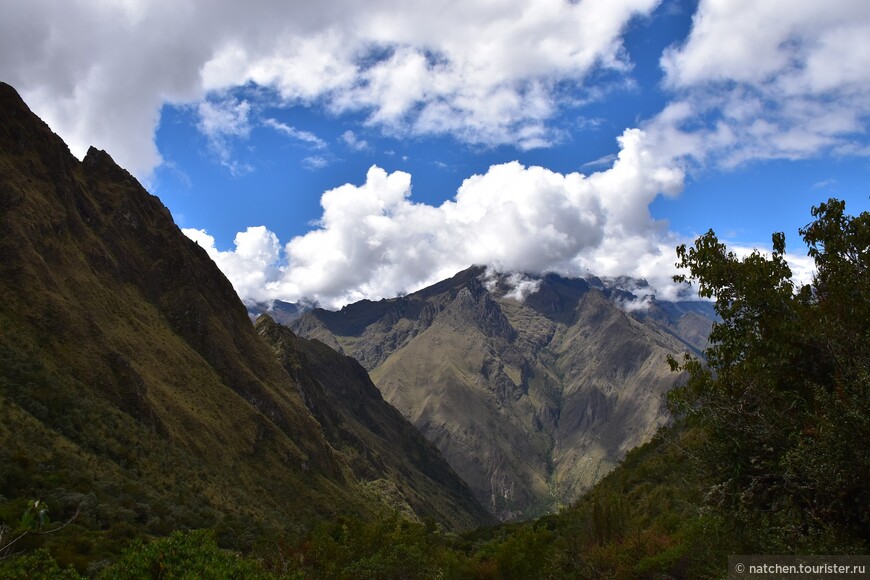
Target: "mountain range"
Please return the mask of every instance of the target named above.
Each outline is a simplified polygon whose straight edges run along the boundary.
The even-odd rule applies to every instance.
[[[530,518],[571,503],[619,462],[628,450],[647,441],[669,418],[660,401],[675,381],[665,357],[688,351],[697,354],[705,345],[714,318],[712,303],[700,301],[668,302],[655,300],[642,281],[565,278],[554,274],[539,276],[500,274],[476,265],[440,283],[408,295],[374,302],[364,300],[334,311],[276,302],[270,312],[300,335],[319,341],[358,360],[367,369],[386,400],[402,412],[439,449],[459,475],[470,485],[478,500],[502,520]]]
[[[257,529],[299,529],[321,518],[345,513],[365,517],[391,509],[403,510],[409,518],[437,522],[451,529],[469,528],[495,521],[435,448],[383,400],[359,364],[319,344],[299,338],[264,317],[254,327],[233,288],[203,249],[182,234],[166,208],[105,152],[92,148],[80,162],[51,130],[31,112],[12,87],[0,83],[0,514],[20,514],[28,499],[39,498],[51,506],[53,520],[77,514],[73,527],[114,538],[166,533],[179,528],[212,527],[226,546],[250,543]]]
[[[518,295],[515,277],[474,266],[438,284],[403,297],[352,304],[336,312],[277,302],[253,324],[230,284],[203,250],[181,233],[166,208],[103,151],[92,148],[81,162],[27,107],[12,87],[0,84],[0,226],[0,450],[2,502],[41,496],[63,514],[79,509],[81,525],[104,531],[120,524],[159,534],[182,526],[223,526],[239,542],[246,522],[277,528],[346,512],[364,516],[390,507],[412,519],[436,521],[454,530],[504,520],[528,518],[573,501],[667,420],[659,398],[674,383],[664,356],[704,347],[713,309],[706,302],[661,302],[643,294],[642,281],[524,277],[528,291]]]
[[[659,300],[644,280],[529,274],[475,266],[415,293],[377,301],[360,301],[336,311],[278,301],[244,305],[206,251],[181,233],[167,209],[106,153],[92,147],[80,162],[11,87],[0,82],[0,577],[170,577],[174,576],[380,578],[721,577],[733,553],[867,554],[867,340],[866,315],[868,213],[847,217],[844,204],[833,198],[812,209],[814,220],[802,233],[818,270],[812,284],[797,291],[783,256],[783,234],[774,234],[774,255],[737,258],[709,231],[681,263],[719,302]],[[688,352],[680,367],[692,376],[674,375],[666,358]],[[662,396],[677,384],[668,401],[674,420],[664,410]]]

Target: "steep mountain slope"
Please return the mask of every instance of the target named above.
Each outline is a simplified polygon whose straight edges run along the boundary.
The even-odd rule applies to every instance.
[[[273,348],[282,364],[298,384],[308,407],[324,428],[330,443],[345,456],[355,475],[401,511],[443,521],[452,521],[468,527],[497,521],[480,506],[467,486],[449,466],[435,446],[431,443],[393,407],[385,402],[364,368],[354,359],[341,355],[322,343],[299,338],[289,329],[274,322],[269,316],[263,315],[256,322],[257,331]]]
[[[538,281],[538,287],[521,302],[505,296],[510,288],[508,276],[493,277],[477,266],[429,288],[398,299],[350,304],[337,313],[318,309],[301,314],[291,325],[301,335],[315,338],[358,359],[369,371],[384,397],[410,419],[439,449],[487,507],[503,519],[530,517],[575,499],[612,468],[628,450],[646,441],[667,420],[660,397],[674,383],[665,356],[693,349],[704,329],[686,321],[706,311],[704,305],[678,307],[652,302],[632,316],[618,305],[628,302],[636,306],[641,302],[626,292],[607,287],[599,280],[572,280],[549,275]],[[685,339],[680,338],[681,323],[696,333]]]
[[[55,520],[81,508],[75,525],[101,530],[120,525],[161,534],[178,527],[219,526],[230,541],[243,542],[246,530],[254,527],[289,528],[323,515],[341,513],[370,514],[383,509],[382,495],[357,481],[362,470],[370,478],[389,479],[375,461],[350,464],[347,455],[331,447],[333,425],[319,423],[306,406],[300,388],[255,330],[232,287],[203,250],[179,231],[165,207],[104,152],[91,149],[82,162],[29,110],[11,86],[0,84],[0,492],[0,503],[34,496],[50,502]],[[404,466],[415,478],[420,470],[448,476],[447,489],[431,478],[425,483],[441,504],[420,513],[454,527],[487,521],[484,512],[464,495],[439,455],[422,451]],[[337,354],[321,353],[318,360],[324,368],[345,363]],[[324,389],[343,389],[341,384],[326,384],[332,377],[323,377]]]

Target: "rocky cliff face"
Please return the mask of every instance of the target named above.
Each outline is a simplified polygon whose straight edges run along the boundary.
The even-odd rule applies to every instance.
[[[305,394],[255,330],[231,286],[204,251],[179,231],[166,208],[105,153],[92,148],[82,162],[29,110],[11,86],[0,84],[0,487],[5,498],[40,497],[55,507],[54,517],[84,505],[79,524],[101,530],[120,522],[157,534],[179,527],[224,526],[228,535],[250,526],[288,528],[324,515],[340,513],[371,514],[384,509],[378,494],[359,483],[360,476],[391,481],[388,473],[358,457],[352,465],[346,454],[334,448],[336,424],[321,423],[303,401]],[[483,510],[461,497],[456,505],[423,512],[450,527],[487,521]],[[419,465],[409,460],[406,468],[415,472],[440,462],[443,473],[451,474],[438,455],[419,450]],[[426,484],[446,504],[458,497],[431,477]],[[321,353],[317,359],[328,367],[329,354]]]
[[[649,301],[643,303],[631,294],[609,287],[599,280],[574,280],[545,275],[523,302],[505,296],[511,290],[508,276],[491,276],[477,266],[439,284],[402,298],[352,304],[337,312],[315,310],[304,313],[291,324],[301,335],[314,337],[358,359],[368,369],[382,394],[435,443],[456,471],[467,481],[481,502],[503,519],[532,517],[573,500],[610,470],[628,450],[646,441],[667,419],[660,397],[675,382],[665,356],[696,349],[711,325],[705,304],[674,305]]]

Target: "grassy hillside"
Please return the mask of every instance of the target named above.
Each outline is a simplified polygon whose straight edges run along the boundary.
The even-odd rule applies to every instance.
[[[704,483],[692,464],[691,453],[699,444],[700,432],[682,428],[663,431],[651,442],[629,453],[623,462],[571,508],[539,520],[478,529],[461,536],[392,515],[362,519],[354,517],[324,519],[306,531],[261,537],[255,549],[242,558],[230,557],[215,546],[213,533],[178,533],[165,540],[133,544],[122,558],[101,571],[108,578],[155,570],[159,563],[169,575],[205,570],[219,571],[221,576],[280,578],[353,578],[378,580],[388,578],[527,579],[544,578],[722,578],[729,553],[738,553],[741,546],[729,521],[702,508]],[[61,570],[48,554],[35,553],[0,565],[0,571],[12,575],[28,570]]]
[[[0,432],[0,491],[7,502],[36,497],[48,502],[56,520],[82,508],[75,526],[107,533],[114,525],[157,533],[187,526],[226,524],[243,535],[246,528],[285,525],[288,515],[304,520],[347,509],[366,514],[366,503],[358,497],[355,481],[337,458],[296,391],[295,385],[254,331],[230,285],[201,249],[182,235],[162,205],[104,153],[92,149],[80,164],[61,141],[27,109],[13,89],[0,86],[2,156],[0,160],[0,393],[4,418]]]

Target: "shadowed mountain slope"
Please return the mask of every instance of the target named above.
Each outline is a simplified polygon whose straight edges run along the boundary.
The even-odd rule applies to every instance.
[[[446,281],[399,299],[354,303],[334,312],[316,309],[303,313],[290,324],[300,335],[315,338],[358,359],[366,367],[386,400],[393,404],[436,445],[485,506],[503,519],[528,518],[572,501],[609,471],[630,449],[645,442],[667,419],[660,397],[675,382],[665,356],[694,349],[705,338],[703,322],[693,326],[687,318],[708,311],[705,304],[676,306],[649,300],[644,303],[632,294],[609,287],[599,280],[566,279],[552,274],[542,277],[523,303],[507,296],[511,280],[475,266]],[[683,338],[683,326],[692,332]]]
[[[497,522],[479,504],[468,487],[449,466],[435,446],[431,443],[393,407],[385,402],[364,368],[353,358],[338,354],[320,341],[299,338],[288,328],[275,323],[269,316],[263,315],[256,322],[257,331],[274,349],[281,363],[299,385],[307,406],[323,427],[332,446],[344,455],[355,476],[401,511],[432,519],[455,522],[464,527]]]
[[[55,520],[82,508],[75,524],[102,531],[121,524],[157,534],[181,527],[218,526],[233,543],[245,543],[244,531],[253,527],[288,529],[328,514],[351,513],[363,516],[383,510],[382,495],[357,481],[362,476],[389,479],[376,465],[350,465],[347,456],[329,443],[337,438],[307,409],[300,388],[253,327],[232,286],[200,247],[180,233],[166,208],[105,153],[92,148],[81,163],[72,156],[64,143],[33,115],[11,87],[0,83],[0,458],[0,501],[34,496],[50,502]],[[449,526],[467,526],[488,519],[479,507],[462,498],[457,505],[422,512]],[[429,469],[441,459],[420,450],[419,467],[409,459],[407,470]],[[322,352],[318,361],[329,368],[331,354]],[[439,481],[429,480],[430,489],[438,491]],[[452,502],[451,490],[439,501]]]

